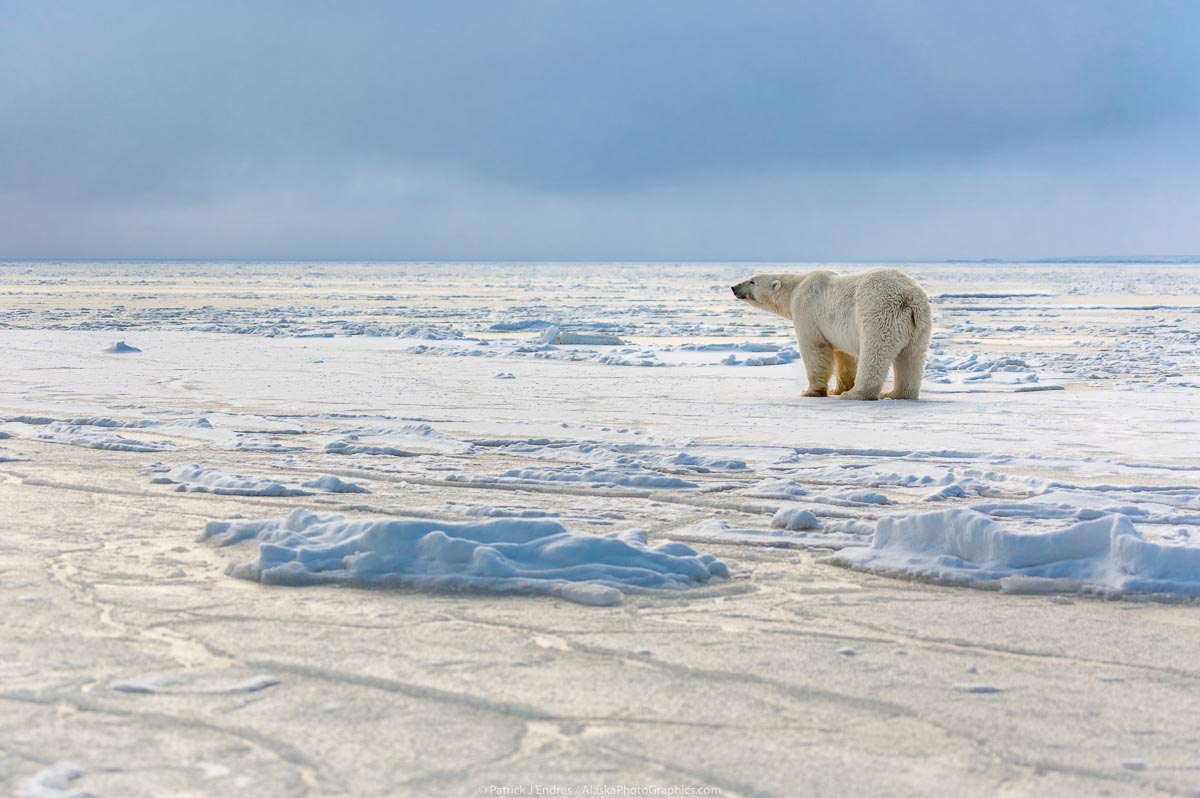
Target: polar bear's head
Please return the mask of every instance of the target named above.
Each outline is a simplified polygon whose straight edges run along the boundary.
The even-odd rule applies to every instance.
[[[731,289],[735,297],[759,308],[781,315],[786,315],[785,310],[787,304],[783,298],[783,275],[759,274],[735,285]]]

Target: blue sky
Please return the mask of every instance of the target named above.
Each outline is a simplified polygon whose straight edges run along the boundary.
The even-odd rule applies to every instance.
[[[887,260],[1116,254],[1200,254],[1200,2],[1121,2],[733,2],[626,0],[535,2],[66,2],[0,2],[0,257],[133,258],[604,260]]]

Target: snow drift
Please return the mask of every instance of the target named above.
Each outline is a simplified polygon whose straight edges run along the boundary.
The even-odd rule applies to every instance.
[[[306,584],[332,582],[359,584],[392,584],[431,589],[469,589],[557,595],[583,604],[619,604],[625,591],[687,588],[729,576],[727,567],[711,555],[699,553],[681,542],[647,546],[645,531],[637,530],[609,537],[575,533],[553,520],[501,518],[463,523],[411,518],[382,518],[350,520],[342,516],[295,509],[286,519],[209,521],[202,536],[224,546],[246,540],[259,540],[258,560],[230,569],[233,575],[270,584]]]
[[[101,351],[104,353],[111,354],[121,354],[140,353],[142,350],[136,347],[129,345],[124,341],[117,341],[117,342]]]
[[[161,464],[153,464],[142,472],[151,476],[152,484],[175,484],[178,492],[208,493],[224,495],[279,497],[307,496],[316,493],[370,493],[368,489],[356,484],[345,481],[334,475],[324,474],[306,480],[302,478],[282,479],[235,474],[197,464],[186,465],[172,468]]]
[[[1200,595],[1200,547],[1156,542],[1144,539],[1125,515],[1109,515],[1051,531],[1018,531],[1007,529],[990,518],[972,510],[961,508],[942,511],[880,518],[871,546],[845,549],[825,558],[827,562],[882,574],[912,577],[966,586],[1020,592],[1063,591],[1111,594],[1148,593],[1187,596]]]
[[[565,331],[556,326],[548,326],[537,340],[544,344],[559,345],[586,345],[619,346],[625,343],[622,339],[614,335],[599,333],[580,333]]]

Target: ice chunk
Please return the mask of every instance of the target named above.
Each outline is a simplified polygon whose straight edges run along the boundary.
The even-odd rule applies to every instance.
[[[821,522],[812,511],[801,508],[784,508],[779,509],[772,518],[772,525],[779,528],[795,531],[817,529],[821,528]]]
[[[139,353],[143,351],[136,347],[127,344],[123,341],[117,341],[117,342],[103,350],[103,353],[112,354],[124,354]]]

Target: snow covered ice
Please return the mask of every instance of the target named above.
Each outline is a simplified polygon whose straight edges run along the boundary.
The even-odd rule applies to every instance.
[[[13,795],[473,795],[481,783],[566,783],[619,772],[627,783],[719,785],[727,795],[856,794],[1189,794],[1198,788],[1200,626],[1200,266],[1181,264],[906,265],[934,299],[935,332],[921,402],[854,403],[802,398],[803,368],[789,326],[732,302],[727,286],[746,275],[742,265],[295,264],[64,264],[0,263],[0,609],[7,621],[0,661],[0,787]]]
[[[567,598],[587,594],[589,603],[619,604],[623,590],[683,588],[707,583],[711,578],[728,578],[728,568],[710,555],[700,554],[680,542],[647,546],[645,533],[637,529],[614,537],[572,533],[554,520],[501,518],[480,522],[456,523],[418,519],[348,519],[336,514],[318,515],[298,508],[285,518],[260,521],[209,521],[203,536],[227,545],[249,538],[260,542],[256,561],[233,568],[232,573],[272,584],[311,584],[323,582],[372,583],[561,595]]]
[[[102,351],[108,354],[125,354],[140,353],[141,350],[133,346],[127,344],[123,341],[119,341]]]
[[[1010,531],[994,519],[973,510],[963,508],[879,519],[870,548],[849,548],[829,557],[827,561],[881,573],[909,574],[954,584],[1041,592],[1152,593],[1183,596],[1200,595],[1200,547],[1177,543],[1146,541],[1126,515],[1115,512],[1052,531]]]
[[[218,469],[208,468],[195,464],[173,468],[155,463],[145,470],[152,483],[176,485],[176,491],[253,496],[305,496],[320,492],[337,493],[369,493],[368,489],[360,485],[345,481],[330,473],[306,479],[269,478],[232,474]]]

